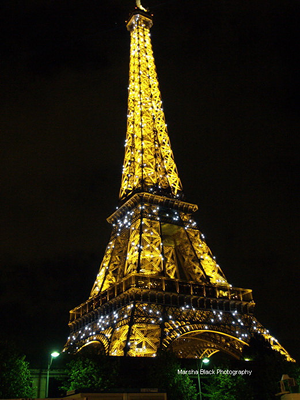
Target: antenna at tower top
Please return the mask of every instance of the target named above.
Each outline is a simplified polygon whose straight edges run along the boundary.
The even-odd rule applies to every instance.
[[[141,4],[141,0],[136,0],[136,6],[140,9],[146,12],[148,11],[148,10],[144,8]]]

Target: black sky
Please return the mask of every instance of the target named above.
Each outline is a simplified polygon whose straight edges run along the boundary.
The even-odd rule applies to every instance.
[[[109,238],[110,228],[106,219],[117,206],[125,139],[129,51],[129,36],[124,23],[134,5],[134,0],[106,1],[20,1],[4,0],[1,4],[0,38],[1,74],[0,120],[1,136],[1,288],[0,297],[2,336],[12,336],[29,356],[34,353],[44,355],[55,346],[62,347],[68,335],[68,310],[87,299]],[[234,286],[252,288],[257,305],[256,316],[294,357],[300,357],[299,322],[299,151],[298,142],[300,101],[299,56],[299,3],[295,1],[171,1],[147,0],[146,4],[154,14],[152,40],[166,117],[173,150],[187,200],[199,205],[197,219],[201,230],[228,279]]]

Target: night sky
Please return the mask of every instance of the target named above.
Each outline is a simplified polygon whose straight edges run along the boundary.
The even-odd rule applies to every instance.
[[[43,360],[51,350],[62,348],[68,335],[68,311],[88,298],[112,230],[106,220],[118,204],[126,127],[129,50],[129,35],[124,24],[135,0],[98,1],[60,0],[2,0],[0,13],[0,34],[1,222],[1,288],[0,293],[1,337],[14,339],[29,359],[38,356]],[[297,1],[220,0],[182,1],[145,0],[142,4],[149,7],[154,14],[152,42],[171,143],[187,200],[200,206],[196,219],[223,271],[233,286],[252,288],[256,305],[255,315],[292,355],[300,361],[299,274],[299,174],[300,80],[299,75],[300,55],[299,34],[300,6]]]

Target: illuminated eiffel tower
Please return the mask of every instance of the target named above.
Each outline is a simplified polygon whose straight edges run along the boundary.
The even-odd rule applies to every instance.
[[[172,351],[177,357],[192,358],[202,358],[220,351],[237,358],[241,357],[243,348],[256,332],[269,341],[273,349],[283,354],[287,360],[293,361],[286,351],[253,316],[254,304],[251,289],[234,288],[227,281],[198,228],[193,216],[198,206],[183,201],[182,186],[172,152],[163,110],[150,37],[152,17],[137,0],[137,6],[126,25],[131,37],[127,129],[122,179],[119,199],[120,207],[107,219],[112,226],[112,234],[88,301],[70,311],[70,334],[64,350],[70,353],[75,353],[87,347],[93,351],[113,356],[136,356],[153,357],[161,350]]]

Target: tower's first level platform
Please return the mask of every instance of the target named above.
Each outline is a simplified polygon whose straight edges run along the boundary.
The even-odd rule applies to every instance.
[[[204,355],[208,356],[222,349],[234,357],[240,358],[243,346],[247,343],[254,332],[265,332],[264,328],[256,321],[252,315],[254,304],[251,290],[234,288],[227,286],[216,286],[192,283],[160,277],[153,277],[140,274],[134,274],[125,278],[120,282],[70,311],[70,336],[64,350],[71,352],[77,352],[89,345],[98,347],[98,351],[111,355],[122,356],[155,356],[159,350],[171,349],[178,357],[200,357]]]

